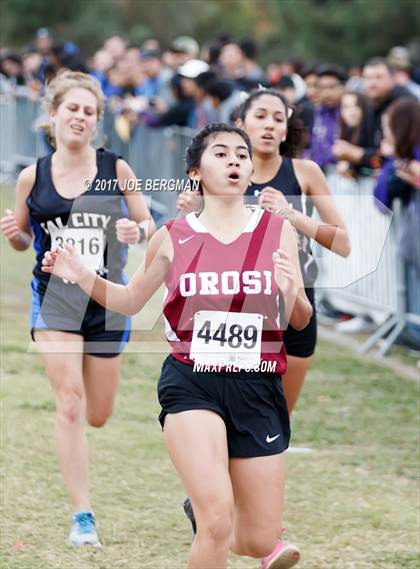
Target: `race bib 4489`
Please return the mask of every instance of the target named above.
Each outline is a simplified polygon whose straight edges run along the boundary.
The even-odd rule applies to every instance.
[[[261,356],[261,342],[263,323],[263,318],[262,314],[216,311],[200,311],[195,314],[192,342],[189,356],[198,363],[218,365],[223,365],[234,362],[240,368],[251,368],[259,365]]]

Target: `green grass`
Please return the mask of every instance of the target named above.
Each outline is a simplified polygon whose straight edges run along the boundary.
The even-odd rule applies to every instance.
[[[2,386],[1,417],[2,421],[1,552],[0,567],[14,569],[178,569],[184,567],[190,543],[190,529],[181,509],[184,492],[166,453],[157,419],[158,409],[156,386],[163,354],[129,354],[125,356],[118,402],[113,418],[104,429],[88,431],[91,454],[91,477],[92,497],[105,547],[101,550],[70,550],[65,544],[71,512],[57,464],[53,440],[54,409],[48,385],[38,355],[28,352],[29,341],[27,316],[32,252],[20,254],[11,251],[2,243]],[[286,536],[301,546],[303,552],[302,569],[417,569],[420,563],[419,546],[419,427],[418,386],[381,367],[360,361],[345,350],[321,343],[293,420],[293,445],[311,446],[316,451],[307,455],[289,455],[285,513]],[[231,568],[251,569],[259,566],[258,561],[231,556]]]

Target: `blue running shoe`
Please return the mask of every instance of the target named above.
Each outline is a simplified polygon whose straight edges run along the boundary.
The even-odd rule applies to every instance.
[[[72,524],[69,536],[69,541],[70,545],[75,546],[89,545],[95,547],[101,547],[101,543],[99,541],[96,529],[96,521],[93,512],[83,512],[83,511],[75,514],[72,519]]]

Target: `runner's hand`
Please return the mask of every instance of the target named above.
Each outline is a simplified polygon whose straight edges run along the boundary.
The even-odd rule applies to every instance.
[[[282,192],[271,187],[267,186],[260,192],[258,200],[258,204],[261,208],[270,210],[275,212],[282,209],[289,208],[287,200]]]
[[[49,273],[61,278],[66,281],[77,283],[81,281],[86,275],[90,271],[83,262],[75,247],[66,242],[63,248],[57,247],[45,252],[42,262],[42,272]]]
[[[297,281],[296,271],[291,261],[291,258],[288,253],[281,249],[277,249],[273,254],[274,274],[275,281],[281,293],[285,296],[296,296],[298,292],[298,289],[296,285]]]
[[[126,218],[121,218],[117,220],[115,225],[116,229],[116,235],[118,241],[124,244],[135,244],[139,243],[140,239],[140,230],[137,222],[130,220]]]
[[[177,201],[177,209],[182,212],[187,213],[200,211],[202,204],[202,197],[200,193],[196,191],[186,191],[181,193]]]
[[[5,214],[0,220],[0,226],[3,233],[6,238],[10,241],[15,239],[19,237],[22,231],[19,229],[15,215],[13,211],[9,209],[5,209]]]

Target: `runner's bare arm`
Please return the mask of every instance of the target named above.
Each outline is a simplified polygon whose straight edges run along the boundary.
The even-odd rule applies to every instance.
[[[137,243],[142,241],[143,236],[147,240],[151,237],[156,230],[155,224],[147,207],[146,202],[139,186],[139,182],[130,166],[124,160],[119,159],[116,164],[116,168],[119,185],[126,201],[130,219],[124,218],[119,219],[116,224],[117,236],[122,243]]]
[[[312,307],[306,296],[299,261],[297,243],[295,233],[289,222],[286,219],[283,224],[280,241],[279,250],[275,253],[273,257],[275,269],[276,282],[283,296],[285,308],[285,318],[286,322],[291,324],[296,330],[301,330],[307,326],[312,315]]]
[[[293,209],[293,214],[290,220],[294,227],[306,235],[314,239],[323,246],[344,257],[350,255],[351,247],[345,224],[334,202],[334,200],[329,190],[324,174],[317,164],[309,160],[294,160],[293,162],[298,180],[304,193],[311,199],[321,218],[321,222]]]
[[[152,237],[149,243],[145,261],[137,270],[127,285],[117,284],[100,277],[93,271],[85,266],[75,248],[67,244],[64,249],[51,251],[46,253],[43,260],[43,271],[78,283],[80,287],[98,303],[110,310],[128,315],[136,314],[149,300],[163,282],[166,273],[170,265],[173,254],[172,243],[167,229],[163,227]]]
[[[13,248],[19,251],[23,251],[29,248],[32,240],[32,231],[30,226],[29,213],[28,207],[26,201],[34,185],[36,174],[36,165],[31,165],[23,170],[19,175],[16,186],[15,212],[9,209],[5,210],[5,215],[1,218],[0,223],[2,231],[5,236]]]

